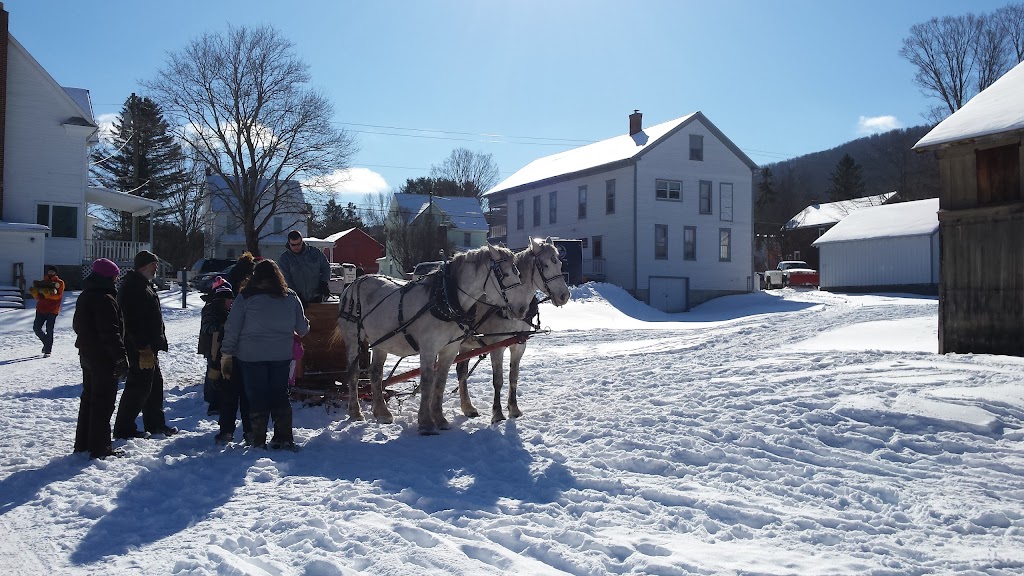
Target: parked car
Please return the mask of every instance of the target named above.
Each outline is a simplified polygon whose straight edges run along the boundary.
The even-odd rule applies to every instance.
[[[440,269],[444,263],[443,261],[430,261],[426,262],[422,262],[416,265],[412,273],[412,280],[415,281],[430,273]]]
[[[764,280],[765,288],[769,289],[787,286],[819,286],[819,272],[813,269],[804,261],[782,261],[778,265],[776,270],[769,270],[764,273]]]
[[[190,272],[189,286],[193,288],[207,293],[212,286],[213,280],[219,275],[226,277],[229,271],[236,261],[235,259],[200,258],[193,266]]]

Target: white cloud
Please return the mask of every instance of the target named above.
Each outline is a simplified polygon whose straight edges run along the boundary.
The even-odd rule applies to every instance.
[[[326,176],[319,185],[311,187],[321,190],[328,190],[338,194],[381,194],[389,191],[390,187],[381,175],[369,169],[356,167],[351,169],[337,171]]]
[[[902,128],[902,123],[894,116],[886,115],[884,116],[868,117],[860,116],[857,129],[857,133],[862,136],[890,131],[895,129]]]
[[[105,113],[96,117],[96,121],[99,128],[99,134],[102,139],[109,140],[112,136],[114,123],[118,120],[118,115],[114,113]]]

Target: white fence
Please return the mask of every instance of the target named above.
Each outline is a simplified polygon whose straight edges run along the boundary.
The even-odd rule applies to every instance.
[[[145,250],[151,250],[151,244],[148,242],[141,242],[110,240],[86,240],[84,248],[84,259],[89,261],[101,258],[106,258],[115,262],[131,262],[136,254],[140,251]]]

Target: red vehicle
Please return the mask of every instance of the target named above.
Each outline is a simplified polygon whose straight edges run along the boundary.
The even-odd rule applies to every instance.
[[[803,261],[781,261],[776,270],[766,271],[764,275],[765,285],[766,289],[779,288],[786,286],[808,286],[819,287],[819,272],[809,267],[807,263]]]

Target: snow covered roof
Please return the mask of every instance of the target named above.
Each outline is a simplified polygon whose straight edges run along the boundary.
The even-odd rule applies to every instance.
[[[135,216],[148,215],[151,211],[159,209],[163,206],[160,201],[150,199],[137,195],[96,186],[88,186],[85,196],[88,203],[101,205],[105,207],[130,213]]]
[[[207,175],[207,181],[208,189],[211,193],[211,208],[214,212],[218,212],[225,207],[225,202],[229,199],[233,199],[232,194],[214,194],[211,192],[222,190],[228,190],[229,188],[227,181],[219,175],[215,174]],[[305,197],[301,186],[297,181],[291,180],[286,180],[283,184],[292,200],[297,203],[305,204]],[[268,190],[274,181],[268,179],[260,179],[259,186],[261,190]],[[289,213],[294,213],[294,210],[289,210]]]
[[[920,140],[912,149],[921,151],[938,147],[941,145],[1015,131],[1024,131],[1024,61],[1016,66],[987,88],[975,96],[960,109],[941,122]]]
[[[336,242],[337,240],[351,232],[357,228],[349,228],[351,229],[344,230],[330,235],[323,239],[332,243]]]
[[[485,231],[489,229],[487,222],[483,214],[479,201],[473,197],[449,197],[433,196],[433,204],[451,220],[455,228],[466,231]],[[406,214],[410,222],[427,209],[432,196],[427,195],[397,193],[392,196]]]
[[[491,189],[484,193],[485,196],[556,177],[572,174],[590,169],[633,160],[665,138],[697,118],[741,159],[753,169],[757,166],[706,118],[700,111],[685,116],[646,128],[634,135],[622,135],[563,152],[537,159],[527,165]]]
[[[835,202],[811,205],[807,207],[788,221],[783,227],[784,230],[790,230],[834,224],[838,223],[851,213],[864,208],[883,204],[897,193],[895,191],[877,195]]]
[[[45,232],[49,231],[49,227],[45,225],[28,223],[12,222],[0,221],[0,231],[17,232]]]
[[[923,200],[871,207],[856,211],[848,216],[817,239],[812,245],[817,246],[824,244],[870,239],[904,237],[934,234],[938,230],[939,224],[937,213],[939,209],[939,198]]]

